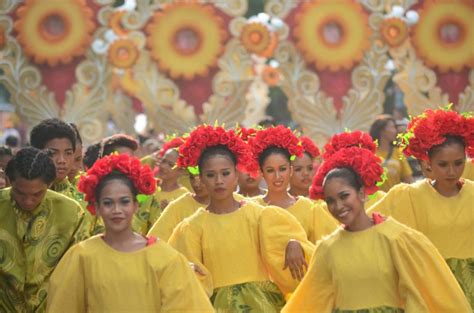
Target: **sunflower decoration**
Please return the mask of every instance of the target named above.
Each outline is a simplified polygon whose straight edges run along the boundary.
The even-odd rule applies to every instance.
[[[139,55],[138,49],[133,41],[129,39],[120,39],[113,41],[110,45],[108,49],[108,58],[111,64],[118,68],[126,69],[131,67],[135,64],[138,59]]]
[[[342,69],[351,69],[355,64],[361,60],[365,52],[369,47],[370,43],[369,38],[371,34],[371,30],[368,25],[368,15],[363,9],[360,4],[350,0],[342,0],[338,1],[328,0],[317,0],[304,4],[296,18],[296,25],[294,29],[294,35],[296,39],[297,45],[308,63],[314,63],[318,70],[323,70],[338,71]]]
[[[409,33],[409,29],[406,23],[402,19],[398,18],[389,18],[382,21],[381,30],[382,39],[391,47],[397,47],[401,45],[408,37]]]
[[[51,66],[55,66],[60,63],[65,64],[71,62],[74,57],[83,55],[93,39],[91,35],[95,27],[93,20],[93,13],[91,9],[87,7],[85,0],[50,0],[46,1],[36,0],[26,0],[26,2],[16,10],[18,18],[14,25],[15,29],[18,34],[17,38],[19,42],[28,56],[32,57],[37,64],[42,64],[46,63]]]
[[[270,65],[265,65],[262,71],[262,80],[269,86],[274,86],[278,85],[279,81],[280,81],[281,75],[278,69],[277,68]]]
[[[216,65],[218,58],[224,50],[224,42],[227,37],[223,20],[217,15],[213,6],[194,3],[181,2],[166,5],[163,10],[154,14],[152,22],[146,27],[147,37],[147,42],[152,58],[157,61],[160,69],[168,73],[173,78],[193,79],[196,75],[206,76],[210,68]]]
[[[469,0],[450,0],[432,1],[425,2],[420,12],[420,19],[414,30],[412,41],[419,57],[429,66],[437,68],[441,72],[446,72],[451,70],[457,72],[461,71],[465,67],[474,67],[474,51],[472,44],[474,41],[474,3]]]
[[[272,56],[273,52],[276,47],[278,43],[278,39],[276,33],[271,31],[269,27],[263,23],[259,22],[251,22],[244,25],[240,37],[241,42],[248,52],[253,53],[259,56],[268,58]]]

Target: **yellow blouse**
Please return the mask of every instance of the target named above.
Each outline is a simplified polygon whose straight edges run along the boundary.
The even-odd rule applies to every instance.
[[[84,234],[84,212],[77,202],[65,196],[48,189],[39,206],[31,212],[20,209],[11,197],[11,188],[0,189],[0,311],[13,312],[44,312],[49,278],[56,265],[69,247],[89,234]]]
[[[413,175],[412,170],[407,160],[400,151],[400,150],[394,147],[392,154],[389,160],[385,162],[388,152],[377,149],[376,154],[381,157],[384,162],[384,168],[386,169],[387,179],[380,188],[381,190],[386,192],[392,187],[398,184],[408,177]]]
[[[160,240],[149,246],[134,252],[124,252],[118,251],[107,245],[101,236],[95,236],[72,247],[66,254],[58,265],[51,278],[48,292],[47,311],[52,313],[113,312],[214,312],[211,304],[195,276],[186,259],[167,244]]]
[[[169,241],[171,245],[184,254],[190,262],[197,264],[206,274],[205,276],[198,275],[208,294],[212,294],[213,289],[242,283],[273,280],[284,293],[292,291],[299,282],[291,278],[291,274],[288,269],[283,270],[286,245],[290,239],[298,240],[302,245],[308,260],[314,248],[312,244],[306,240],[306,234],[294,217],[282,209],[275,207],[268,207],[264,208],[253,202],[247,202],[237,210],[228,214],[215,214],[201,208],[191,216],[187,218],[176,227]]]
[[[318,243],[308,272],[292,296],[282,312],[316,312],[320,313],[337,311],[354,312],[365,309],[369,312],[404,312],[424,313],[432,312],[455,313],[470,312],[470,307],[454,277],[439,253],[429,240],[422,234],[388,217],[385,222],[359,232],[351,232],[340,229],[329,237]]]
[[[165,208],[168,203],[178,198],[184,194],[190,192],[184,187],[180,187],[172,191],[162,191],[159,186],[153,196],[148,198],[142,205],[149,207],[149,221],[150,225],[153,225],[159,217]],[[163,206],[162,203],[167,204]]]
[[[309,240],[314,243],[325,235],[332,233],[337,228],[337,223],[335,220],[321,204],[313,201],[305,197],[299,196],[294,204],[286,209],[290,213],[300,222],[307,235],[308,239]],[[263,206],[269,205],[264,200],[264,195],[250,198]]]

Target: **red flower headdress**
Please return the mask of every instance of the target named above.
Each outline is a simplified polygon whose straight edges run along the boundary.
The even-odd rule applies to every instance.
[[[148,165],[143,166],[137,158],[124,154],[111,154],[96,161],[92,167],[86,172],[86,174],[80,177],[77,189],[85,194],[85,200],[89,202],[87,208],[94,216],[96,212],[95,204],[97,200],[95,197],[95,189],[103,177],[109,174],[114,170],[119,171],[126,175],[132,182],[139,194],[149,195],[154,193],[156,189],[156,181],[150,168]]]
[[[238,135],[242,138],[243,141],[248,142],[249,138],[251,137],[255,137],[255,136],[258,131],[257,129],[253,128],[238,127],[236,131]]]
[[[280,125],[279,126],[273,127],[268,128],[257,131],[255,137],[249,138],[249,144],[252,148],[253,154],[255,156],[256,160],[264,150],[272,146],[273,146],[285,149],[290,153],[292,161],[297,157],[302,157],[304,150],[302,145],[300,141],[296,135],[288,128],[284,126]]]
[[[366,149],[355,147],[350,147],[348,148],[344,148],[336,152],[326,159],[319,168],[313,180],[310,190],[310,197],[313,199],[323,199],[324,195],[323,188],[323,183],[326,176],[332,169],[345,167],[352,168],[361,178],[365,188],[366,193],[370,195],[374,193],[378,190],[378,186],[384,181],[384,171],[382,165],[382,160],[372,152]]]
[[[306,136],[300,136],[300,140],[305,153],[306,152],[312,157],[310,158],[315,158],[319,156],[320,156],[320,150],[310,138]]]
[[[248,173],[253,176],[256,176],[258,171],[258,166],[253,157],[250,147],[232,130],[227,131],[222,127],[218,126],[200,125],[188,135],[189,136],[179,148],[179,155],[177,160],[177,164],[179,167],[186,168],[193,174],[198,174],[199,170],[197,167],[199,159],[203,151],[207,148],[219,145],[224,145],[234,154],[237,160],[237,170]]]
[[[184,142],[186,140],[182,137],[177,137],[167,141],[162,147],[159,152],[159,157],[163,157],[168,150],[171,149],[175,149],[179,148]]]
[[[424,111],[420,116],[413,117],[408,126],[407,133],[400,136],[402,149],[406,156],[413,156],[420,160],[428,160],[428,153],[432,147],[442,144],[446,139],[446,135],[457,136],[464,140],[467,154],[470,158],[474,158],[474,117],[469,114],[460,114],[448,109],[443,109],[433,110],[429,109]]]
[[[323,159],[328,158],[335,153],[342,149],[352,147],[357,147],[361,148],[366,149],[374,153],[376,152],[376,145],[371,136],[367,133],[360,131],[355,131],[351,132],[346,132],[334,135],[332,137],[328,143],[324,147]]]

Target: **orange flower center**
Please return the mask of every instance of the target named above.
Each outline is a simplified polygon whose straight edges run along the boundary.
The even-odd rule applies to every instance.
[[[388,30],[388,34],[390,37],[395,38],[400,35],[400,29],[396,26],[392,25],[390,26],[389,26]]]
[[[58,12],[54,12],[47,15],[42,18],[40,24],[40,33],[43,38],[48,41],[53,42],[57,42],[63,39],[67,35],[69,30],[69,26],[67,22],[62,15]]]
[[[194,53],[200,49],[202,39],[199,31],[192,27],[181,27],[175,34],[174,39],[174,43],[173,47],[175,47],[176,52],[183,55],[190,55]]]
[[[249,37],[251,42],[255,44],[256,44],[260,43],[263,38],[262,34],[261,33],[257,31],[252,31],[254,32],[251,32]]]
[[[449,45],[454,45],[458,43],[462,42],[465,36],[465,31],[462,25],[461,25],[456,21],[451,20],[447,19],[440,23],[438,30],[438,35],[442,42]]]
[[[127,60],[129,58],[130,54],[127,48],[123,47],[120,47],[117,51],[117,58],[121,60]]]
[[[327,21],[321,24],[319,31],[321,37],[325,43],[331,46],[336,46],[340,45],[343,41],[344,35],[344,30],[341,24],[337,21],[332,18],[328,18]]]

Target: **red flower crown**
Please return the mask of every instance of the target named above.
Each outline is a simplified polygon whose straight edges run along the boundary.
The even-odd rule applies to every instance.
[[[85,194],[85,200],[89,202],[87,208],[94,216],[96,213],[95,203],[99,200],[95,198],[95,192],[96,188],[103,177],[109,174],[114,170],[119,171],[126,175],[132,182],[139,194],[149,195],[154,193],[156,189],[156,181],[153,175],[152,171],[148,165],[143,166],[137,158],[124,154],[111,154],[96,161],[92,167],[87,171],[85,175],[81,176],[78,183],[78,190]]]
[[[238,127],[236,131],[238,135],[242,138],[243,141],[248,142],[248,141],[250,137],[254,137],[258,131],[254,128],[252,128]]]
[[[199,159],[203,151],[207,148],[219,145],[224,145],[235,155],[237,162],[237,170],[248,173],[253,176],[256,176],[258,171],[258,165],[255,161],[250,148],[232,129],[227,131],[222,127],[218,126],[200,125],[188,135],[189,136],[179,148],[179,155],[177,161],[177,165],[183,168],[187,168],[192,174],[199,174],[199,169],[197,168]]]
[[[346,132],[334,135],[332,137],[328,143],[324,147],[323,159],[329,158],[335,153],[342,149],[352,147],[357,147],[361,148],[366,149],[374,153],[376,152],[376,145],[371,136],[367,133],[360,131],[355,131],[351,132]]]
[[[421,115],[412,118],[407,129],[407,133],[400,136],[402,149],[406,156],[413,156],[420,160],[428,160],[428,153],[432,147],[444,143],[446,139],[446,135],[457,136],[463,138],[466,148],[466,153],[470,158],[474,158],[474,117],[469,114],[460,114],[454,111],[447,109],[443,109],[433,110],[429,109],[424,111]]]
[[[318,147],[315,144],[312,139],[306,136],[300,136],[300,140],[305,153],[306,152],[312,157],[310,158],[315,158],[319,156],[320,156],[320,151]]]
[[[166,142],[162,147],[159,152],[159,157],[163,157],[168,150],[170,149],[174,149],[178,148],[184,143],[185,139],[182,137],[176,137]]]
[[[255,137],[249,137],[249,145],[251,146],[255,159],[258,160],[258,158],[263,151],[272,146],[273,146],[285,149],[289,152],[292,157],[292,161],[296,157],[302,157],[304,150],[302,145],[300,141],[296,135],[288,128],[284,126],[280,125],[279,126],[273,127],[268,128],[257,131]]]
[[[326,159],[318,169],[310,188],[310,197],[313,199],[324,199],[323,183],[326,176],[332,169],[345,167],[352,168],[360,177],[364,185],[366,194],[370,195],[374,193],[378,190],[378,186],[384,181],[384,172],[381,159],[369,150],[357,147],[351,147],[347,148],[344,148],[336,152]]]

